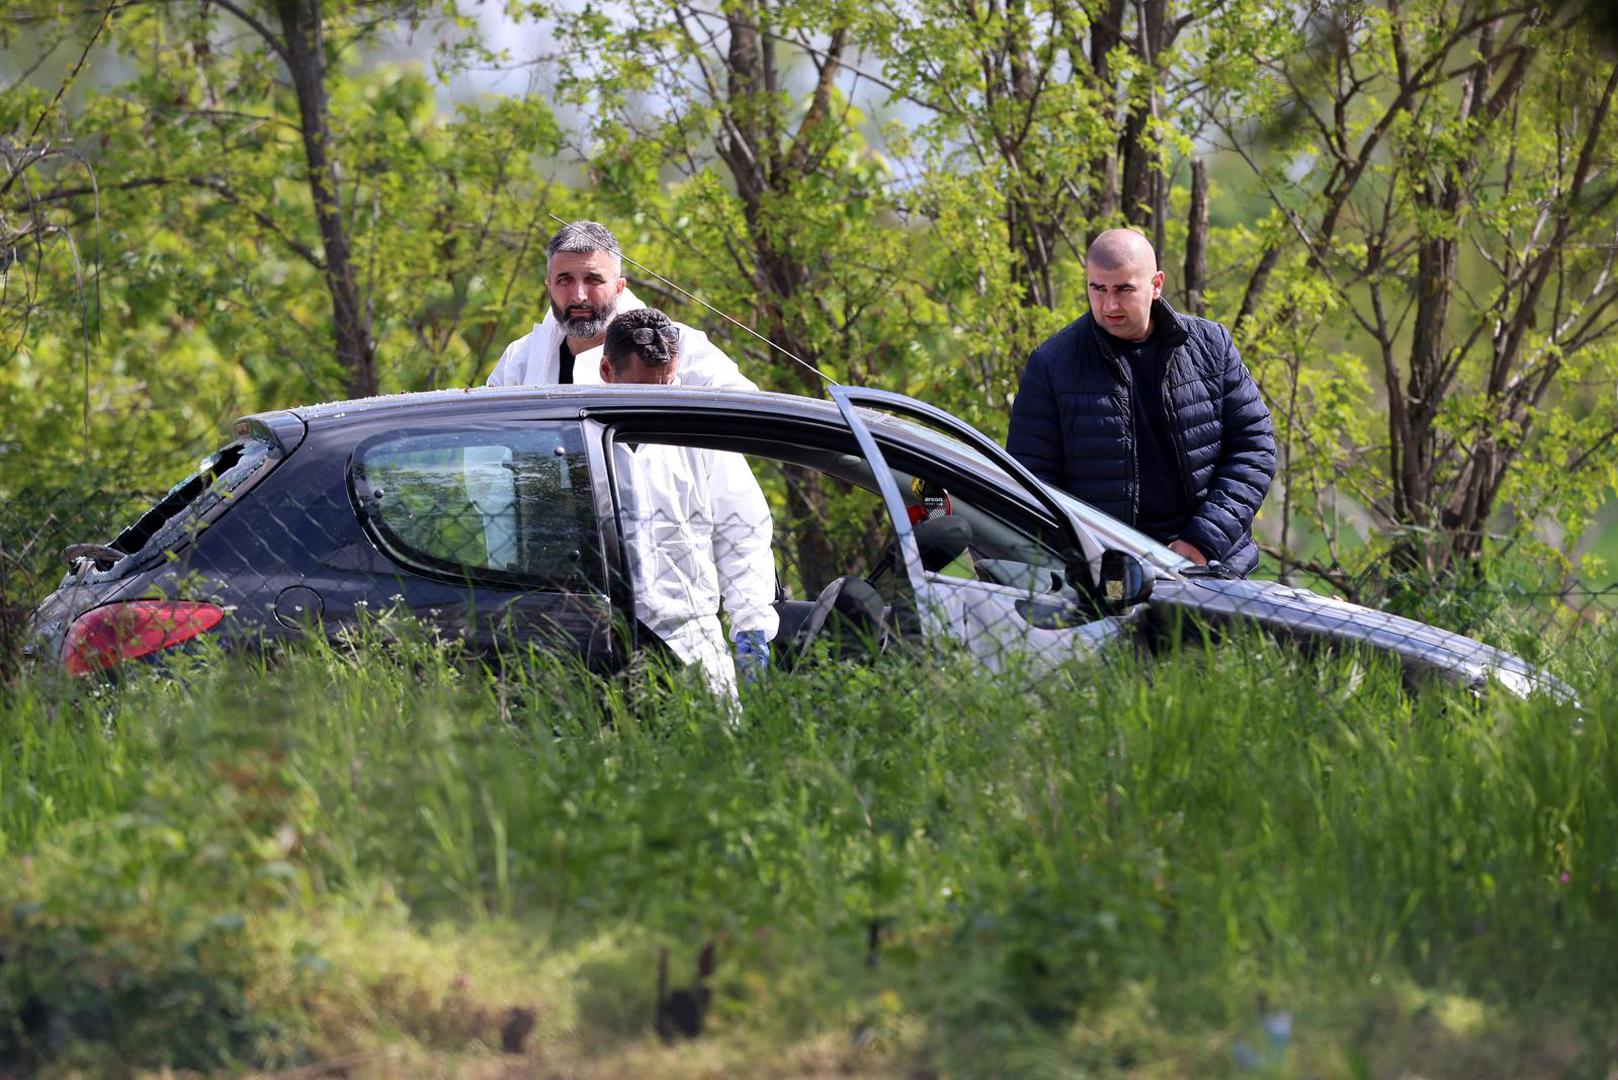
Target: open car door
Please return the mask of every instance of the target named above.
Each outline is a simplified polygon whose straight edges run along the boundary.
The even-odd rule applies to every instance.
[[[1145,609],[1133,599],[1150,592],[1150,581],[1115,590],[1117,565],[1149,572],[1123,552],[1108,550],[1047,488],[993,441],[947,413],[904,396],[878,390],[837,386],[829,392],[874,470],[898,543],[902,566],[916,600],[917,630],[931,647],[954,641],[996,669],[1014,653],[1034,654],[1052,662],[1094,653],[1106,644],[1136,637]],[[901,424],[878,424],[880,439],[859,406],[896,418]],[[944,570],[943,564],[954,557],[954,543],[963,557]]]

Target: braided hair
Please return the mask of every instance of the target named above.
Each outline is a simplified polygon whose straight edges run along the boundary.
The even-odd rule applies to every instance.
[[[606,328],[603,353],[614,371],[622,371],[627,364],[636,359],[649,367],[660,367],[671,363],[677,354],[680,336],[675,326],[663,312],[654,308],[641,308],[619,314]]]

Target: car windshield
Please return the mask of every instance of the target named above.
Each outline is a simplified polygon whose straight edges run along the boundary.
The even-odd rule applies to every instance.
[[[1135,552],[1150,561],[1155,567],[1179,574],[1194,568],[1194,564],[1157,541],[1061,490],[1047,484],[1042,486],[1057,502],[1107,547]],[[996,463],[970,446],[935,429],[902,416],[878,413],[887,422],[898,426],[917,440],[969,460],[985,475],[1002,483],[1005,488],[1014,489],[1022,485]]]

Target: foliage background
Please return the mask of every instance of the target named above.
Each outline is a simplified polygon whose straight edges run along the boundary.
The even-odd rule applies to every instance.
[[[1083,309],[1083,246],[1097,229],[1128,222],[1157,240],[1175,303],[1230,323],[1279,423],[1284,471],[1259,523],[1269,571],[1407,607],[1556,667],[1584,704],[1423,691],[1376,663],[1234,649],[1032,680],[986,680],[944,663],[780,680],[752,700],[740,731],[715,723],[711,700],[674,685],[644,702],[545,660],[492,673],[400,628],[282,656],[273,672],[204,652],[112,686],[29,677],[7,684],[0,731],[0,1069],[70,1074],[338,1066],[362,1074],[511,1075],[492,1048],[511,1007],[538,1023],[525,1064],[594,1075],[917,1074],[1608,1075],[1613,1065],[1614,879],[1611,643],[1592,597],[1614,485],[1615,40],[1599,9],[1566,4],[1388,0],[953,0],[469,5],[398,0],[238,0],[60,3],[15,0],[0,10],[0,500],[0,631],[58,574],[61,544],[99,538],[213,447],[236,415],[366,392],[474,385],[544,310],[542,248],[558,217],[606,220],[633,257],[834,377],[910,391],[1001,435],[1027,350]],[[666,944],[686,970],[703,940],[723,942],[713,1039],[665,1053],[645,1035],[657,953]],[[816,393],[821,379],[637,268],[634,288],[710,331],[764,387]]]
[[[1269,573],[1304,576],[1361,599],[1383,599],[1403,582],[1531,576],[1548,591],[1607,578],[1601,555],[1618,461],[1613,331],[1618,322],[1613,36],[1596,8],[1487,0],[1363,1],[943,0],[857,5],[828,0],[504,5],[326,0],[60,5],[23,1],[0,14],[0,143],[7,169],[0,194],[1,495],[26,508],[47,492],[162,488],[241,414],[361,393],[478,385],[503,347],[544,313],[542,246],[559,218],[600,218],[619,232],[643,297],[707,328],[763,387],[816,394],[824,376],[916,393],[1000,436],[1028,349],[1084,308],[1082,250],[1096,230],[1131,223],[1157,240],[1174,303],[1229,323],[1277,418],[1283,470],[1259,523]],[[692,303],[693,293],[777,344],[777,350]],[[795,495],[805,521],[828,509],[813,490]]]

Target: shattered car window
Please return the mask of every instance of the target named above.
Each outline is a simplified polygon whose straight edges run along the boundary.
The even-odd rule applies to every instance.
[[[194,472],[176,484],[134,523],[122,531],[109,547],[130,557],[93,576],[92,580],[115,578],[127,572],[133,564],[145,563],[145,556],[178,549],[202,528],[211,511],[230,499],[247,480],[281,456],[274,444],[262,437],[244,436],[206,457]]]

